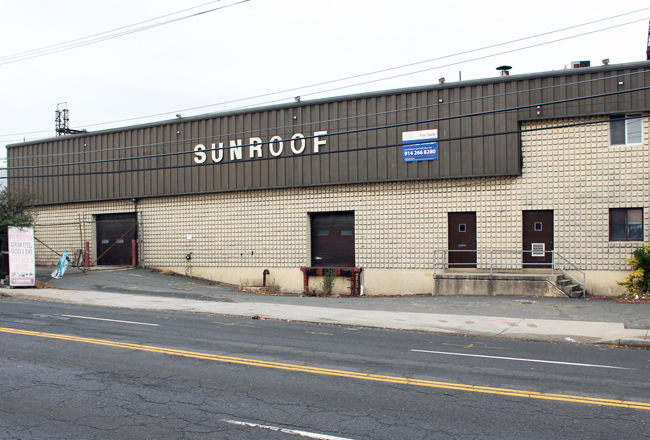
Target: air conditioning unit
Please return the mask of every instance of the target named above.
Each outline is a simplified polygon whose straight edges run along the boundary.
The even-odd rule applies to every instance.
[[[571,64],[571,68],[577,68],[590,67],[591,64],[590,61],[572,61]]]

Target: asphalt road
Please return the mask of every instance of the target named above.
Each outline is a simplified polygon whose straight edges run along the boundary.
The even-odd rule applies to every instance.
[[[338,439],[448,439],[649,438],[650,406],[650,351],[473,338],[228,317],[224,316],[86,307],[2,297],[0,307],[0,439],[280,439],[303,438]]]

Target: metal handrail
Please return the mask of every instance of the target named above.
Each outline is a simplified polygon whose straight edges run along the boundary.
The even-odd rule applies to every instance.
[[[581,273],[583,277],[582,283],[578,280],[572,276],[561,267],[557,265],[557,269],[561,271],[564,275],[568,277],[577,283],[582,289],[582,297],[584,298],[586,294],[586,273],[577,267],[577,266],[557,252],[553,251],[553,257],[555,258],[555,254],[571,266],[574,268],[572,269]],[[556,266],[555,260],[554,261],[553,267]]]
[[[484,257],[481,261],[478,257],[476,262],[468,263],[456,263],[460,265],[465,264],[475,264],[477,268],[484,267],[489,267],[492,276],[495,268],[514,266],[519,269],[530,268],[551,268],[551,277],[557,269],[580,286],[582,291],[581,296],[584,297],[586,293],[586,273],[565,257],[556,251],[544,251],[544,255],[551,253],[551,263],[523,263],[523,254],[534,252],[530,250],[495,249],[463,250],[448,250],[438,249],[434,251],[434,275],[437,275],[437,268],[441,267],[443,270],[453,268],[448,261],[448,256],[449,252],[460,253],[467,253],[484,254],[490,252],[488,263]],[[495,261],[495,254],[505,254],[522,255],[518,261],[508,262]],[[571,275],[564,269],[564,265],[570,266],[569,270],[573,270],[582,274],[582,282]],[[438,263],[438,252],[442,253],[442,262]],[[559,257],[560,263],[559,263],[555,256]]]

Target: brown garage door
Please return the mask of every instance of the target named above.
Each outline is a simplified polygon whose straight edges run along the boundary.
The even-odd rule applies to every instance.
[[[336,213],[321,213],[311,214],[311,242],[312,258],[311,265],[314,267],[355,267],[355,246],[354,223],[354,212],[338,212]]]
[[[122,214],[112,214],[96,215],[96,221],[97,245],[98,265],[132,265],[132,240],[137,238],[137,228],[136,213],[124,213]]]

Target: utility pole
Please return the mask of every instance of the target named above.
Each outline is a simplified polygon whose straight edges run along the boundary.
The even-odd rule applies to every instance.
[[[647,60],[650,60],[650,22],[649,24],[648,37],[646,56],[647,54]]]
[[[62,103],[57,103],[57,109],[55,115],[56,128],[55,130],[58,136],[69,134],[77,134],[86,132],[86,130],[78,130],[70,129],[68,125],[69,121],[69,115],[67,107],[67,102]]]

